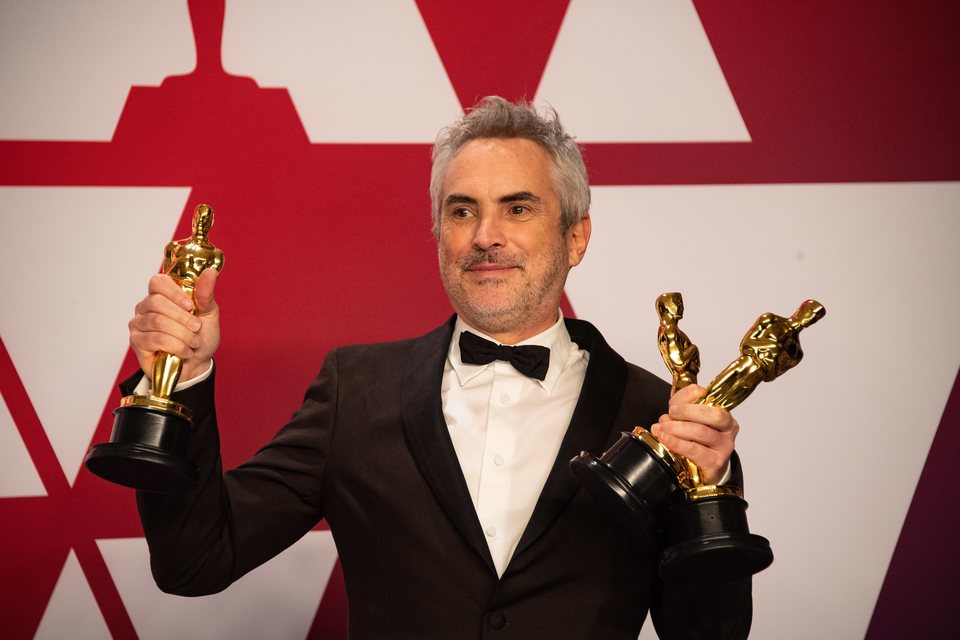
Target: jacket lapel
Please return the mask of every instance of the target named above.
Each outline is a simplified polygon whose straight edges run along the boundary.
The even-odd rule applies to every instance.
[[[569,461],[582,451],[600,452],[607,443],[622,401],[627,375],[626,362],[609,347],[595,327],[585,321],[566,319],[566,324],[571,337],[581,348],[590,352],[590,358],[582,389],[569,426],[530,520],[514,553],[516,557],[538,538],[558,517],[580,486],[569,468]]]
[[[496,571],[443,416],[440,395],[441,381],[454,323],[452,319],[443,326],[415,341],[403,374],[404,387],[401,393],[401,420],[408,446],[422,474],[440,505],[468,543],[483,559],[492,572]]]

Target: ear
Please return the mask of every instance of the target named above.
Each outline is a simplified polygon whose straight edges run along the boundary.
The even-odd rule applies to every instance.
[[[585,254],[590,237],[591,231],[591,220],[588,213],[585,213],[582,219],[567,230],[566,234],[569,266],[572,267],[577,266],[582,260]]]

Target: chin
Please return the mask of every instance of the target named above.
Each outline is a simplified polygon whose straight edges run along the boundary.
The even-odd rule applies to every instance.
[[[463,315],[465,320],[477,329],[489,334],[500,333],[516,329],[518,317],[522,316],[515,304],[504,304],[467,305],[463,306]]]
[[[466,307],[474,311],[476,315],[480,315],[486,317],[492,317],[511,314],[515,312],[518,305],[516,299],[507,299],[497,296],[479,296],[467,301]]]

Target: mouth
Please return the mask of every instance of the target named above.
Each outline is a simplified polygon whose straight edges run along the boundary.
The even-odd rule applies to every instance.
[[[476,282],[496,282],[503,281],[524,270],[524,263],[522,258],[501,253],[483,252],[475,252],[458,261],[458,266],[462,274]]]
[[[495,274],[499,272],[504,272],[518,268],[514,265],[501,263],[488,263],[481,263],[469,266],[466,270],[471,272],[475,272],[483,274]]]
[[[521,268],[517,265],[501,263],[482,262],[468,266],[464,269],[467,275],[480,282],[494,282],[504,280],[511,276]]]

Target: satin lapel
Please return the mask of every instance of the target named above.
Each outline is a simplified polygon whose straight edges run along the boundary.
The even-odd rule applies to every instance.
[[[541,535],[557,518],[580,486],[569,468],[569,461],[583,450],[599,454],[606,444],[620,407],[627,378],[627,367],[625,361],[607,345],[597,330],[587,322],[567,319],[566,324],[571,337],[581,348],[590,351],[590,358],[581,393],[568,428],[530,520],[513,555],[518,555]]]
[[[453,319],[448,323],[416,341],[403,371],[404,386],[401,397],[401,419],[408,446],[420,470],[438,502],[469,544],[483,559],[492,572],[496,571],[443,416],[440,395],[441,382],[446,356],[452,335]]]

